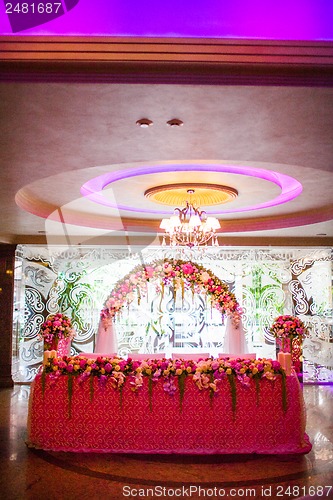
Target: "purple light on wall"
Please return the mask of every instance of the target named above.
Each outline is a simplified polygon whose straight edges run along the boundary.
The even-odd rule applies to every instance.
[[[221,214],[245,212],[267,208],[288,202],[297,197],[302,191],[302,184],[295,179],[282,173],[273,171],[245,166],[223,165],[209,165],[187,164],[181,165],[175,164],[160,165],[110,172],[94,178],[84,184],[81,188],[81,194],[96,203],[116,209],[121,210],[144,213],[161,214],[159,215],[169,214],[169,211],[156,210],[132,207],[128,205],[117,204],[113,204],[103,196],[103,189],[118,181],[134,177],[165,172],[189,172],[187,171],[219,172],[250,176],[266,180],[275,184],[281,188],[281,193],[276,198],[262,203],[240,208],[214,211],[210,211],[210,214]]]
[[[237,19],[238,25],[238,31],[244,37],[252,38],[255,32],[259,38],[267,39],[290,40],[303,40],[312,39],[331,38],[333,28],[332,24],[333,20],[333,3],[325,0],[320,0],[316,2],[300,0],[295,0],[291,1],[287,0],[264,2],[260,0],[253,0],[249,2],[244,2],[241,0],[234,0],[232,3],[232,18]],[[331,26],[326,22],[331,18]]]
[[[236,38],[288,40],[333,40],[333,2],[329,0],[254,0],[195,0],[188,1],[170,0],[166,2],[158,2],[154,0],[145,0],[145,2],[136,2],[129,0],[66,0],[62,4],[67,12],[58,18],[38,26],[22,31],[22,35],[57,35],[163,37]],[[0,34],[12,34],[9,18],[5,11],[6,0],[0,0]],[[29,6],[35,3],[29,1]]]
[[[64,0],[66,7],[67,11],[71,10],[73,8],[78,4],[80,0]]]

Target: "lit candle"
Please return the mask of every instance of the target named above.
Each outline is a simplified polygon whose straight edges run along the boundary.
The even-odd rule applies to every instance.
[[[285,365],[284,366],[286,373],[287,377],[289,375],[291,375],[292,363],[291,354],[289,353],[284,353],[284,361]]]
[[[45,365],[48,361],[49,356],[50,358],[50,351],[46,350],[45,352],[44,350],[43,364]]]
[[[279,352],[278,355],[278,360],[282,368],[284,368],[285,367],[284,354],[283,352]]]

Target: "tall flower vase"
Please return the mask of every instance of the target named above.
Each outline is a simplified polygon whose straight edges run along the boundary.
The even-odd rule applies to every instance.
[[[44,342],[44,352],[47,351],[56,351],[57,355],[57,357],[69,356],[70,355],[71,345],[71,340],[70,338],[66,338],[62,339],[55,338],[51,343]]]
[[[292,361],[295,371],[297,374],[300,383],[304,382],[303,381],[303,343],[301,338],[299,337],[294,337],[292,340]]]
[[[69,356],[70,355],[71,343],[71,339],[69,338],[63,338],[65,339],[60,339],[58,343],[57,353],[59,357]]]
[[[58,338],[54,338],[51,343],[50,341],[49,343],[44,341],[44,351],[51,351],[55,350],[56,351],[58,350],[58,346],[59,340]]]

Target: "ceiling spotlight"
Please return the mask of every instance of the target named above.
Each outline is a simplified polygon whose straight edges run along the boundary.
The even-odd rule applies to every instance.
[[[167,120],[167,125],[171,127],[179,127],[183,125],[183,122],[180,120],[175,118],[173,119],[172,119],[168,121]]]
[[[136,124],[142,128],[147,128],[152,125],[153,125],[153,121],[150,120],[146,118],[143,118],[136,121]]]

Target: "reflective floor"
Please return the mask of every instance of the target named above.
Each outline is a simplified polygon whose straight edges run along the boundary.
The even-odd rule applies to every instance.
[[[57,499],[62,500],[142,498],[146,499],[169,498],[254,498],[287,499],[297,498],[307,495],[311,498],[333,498],[333,386],[304,385],[304,394],[307,410],[307,432],[313,445],[312,452],[303,456],[264,456],[256,455],[234,456],[160,456],[54,453],[26,448],[26,424],[30,386],[17,384],[13,389],[0,389],[0,472],[0,497],[8,500],[19,499]]]

